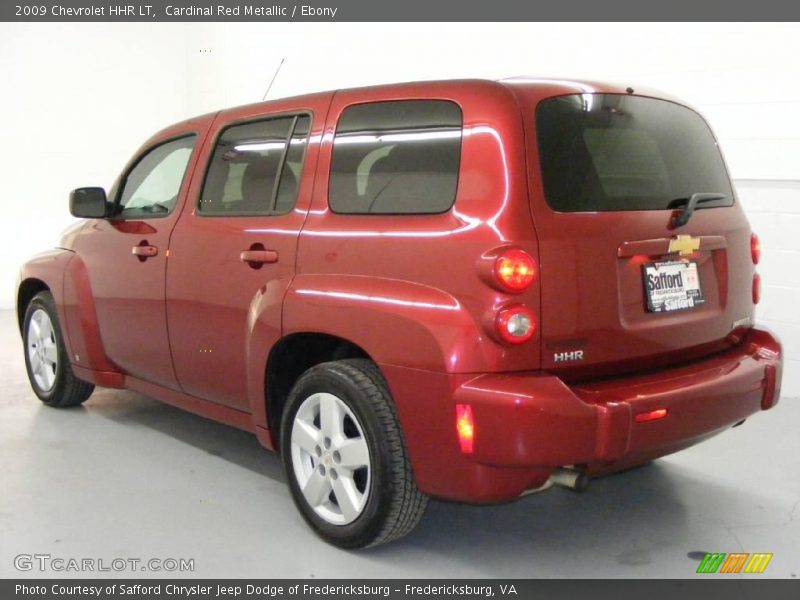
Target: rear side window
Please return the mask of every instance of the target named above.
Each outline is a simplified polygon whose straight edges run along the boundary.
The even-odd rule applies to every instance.
[[[342,113],[335,133],[329,193],[330,208],[337,213],[362,214],[415,214],[440,213],[449,210],[455,200],[460,159],[462,120],[460,108],[454,102],[437,100],[408,100],[373,103],[350,106]]]
[[[199,213],[209,215],[257,215],[286,213],[294,207],[309,132],[310,118],[306,115],[296,117],[285,117],[234,125],[224,130],[218,141],[207,172],[198,208]]]
[[[692,110],[671,102],[649,98],[611,94],[584,94],[562,96],[542,101],[536,109],[537,136],[545,196],[550,207],[558,211],[608,211],[665,209],[681,206],[696,192],[725,194],[725,199],[703,203],[699,208],[730,206],[733,201],[732,189],[721,155],[711,132],[704,120]]]

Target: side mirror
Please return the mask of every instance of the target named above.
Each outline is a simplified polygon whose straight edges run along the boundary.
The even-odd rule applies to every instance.
[[[107,203],[107,198],[105,190],[99,187],[86,187],[73,190],[70,195],[70,211],[73,216],[81,218],[105,218],[108,212]]]

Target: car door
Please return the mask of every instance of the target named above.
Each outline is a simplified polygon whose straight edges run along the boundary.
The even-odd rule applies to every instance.
[[[165,277],[170,235],[177,220],[193,166],[205,122],[198,121],[181,127],[173,128],[147,144],[126,169],[110,195],[110,218],[92,220],[82,229],[75,242],[74,248],[87,269],[95,305],[100,334],[108,358],[127,374],[163,386],[178,389],[169,349],[165,302]]]
[[[313,170],[316,160],[315,126],[322,127],[329,99],[327,95],[312,96],[302,109],[276,103],[268,114],[261,105],[223,112],[211,128],[203,175],[196,177],[189,195],[190,201],[173,234],[167,280],[167,309],[172,355],[178,380],[185,393],[250,413],[248,386],[263,404],[266,351],[280,338],[283,295],[295,272],[297,238],[305,220],[313,185]]]

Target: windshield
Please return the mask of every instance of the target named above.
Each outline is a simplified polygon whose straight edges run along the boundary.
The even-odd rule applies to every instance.
[[[613,94],[574,94],[543,100],[536,109],[537,136],[545,196],[550,207],[561,212],[594,211],[649,210],[681,207],[694,193],[718,193],[724,198],[703,203],[698,208],[728,206],[733,203],[733,193],[722,158],[710,129],[698,113],[672,102],[642,97]]]

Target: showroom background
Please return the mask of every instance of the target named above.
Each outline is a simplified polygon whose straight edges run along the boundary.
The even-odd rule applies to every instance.
[[[5,247],[0,257],[0,309],[13,307],[16,270],[30,254],[54,246],[61,231],[72,221],[67,208],[68,190],[83,185],[108,185],[144,139],[162,127],[195,114],[260,100],[282,57],[287,58],[270,94],[271,98],[340,87],[418,79],[528,75],[607,80],[659,88],[683,98],[703,112],[718,135],[743,204],[762,243],[763,298],[757,320],[780,333],[787,355],[784,395],[800,395],[800,214],[800,83],[796,59],[800,52],[800,26],[793,24],[146,24],[4,24],[0,25],[0,169]]]

